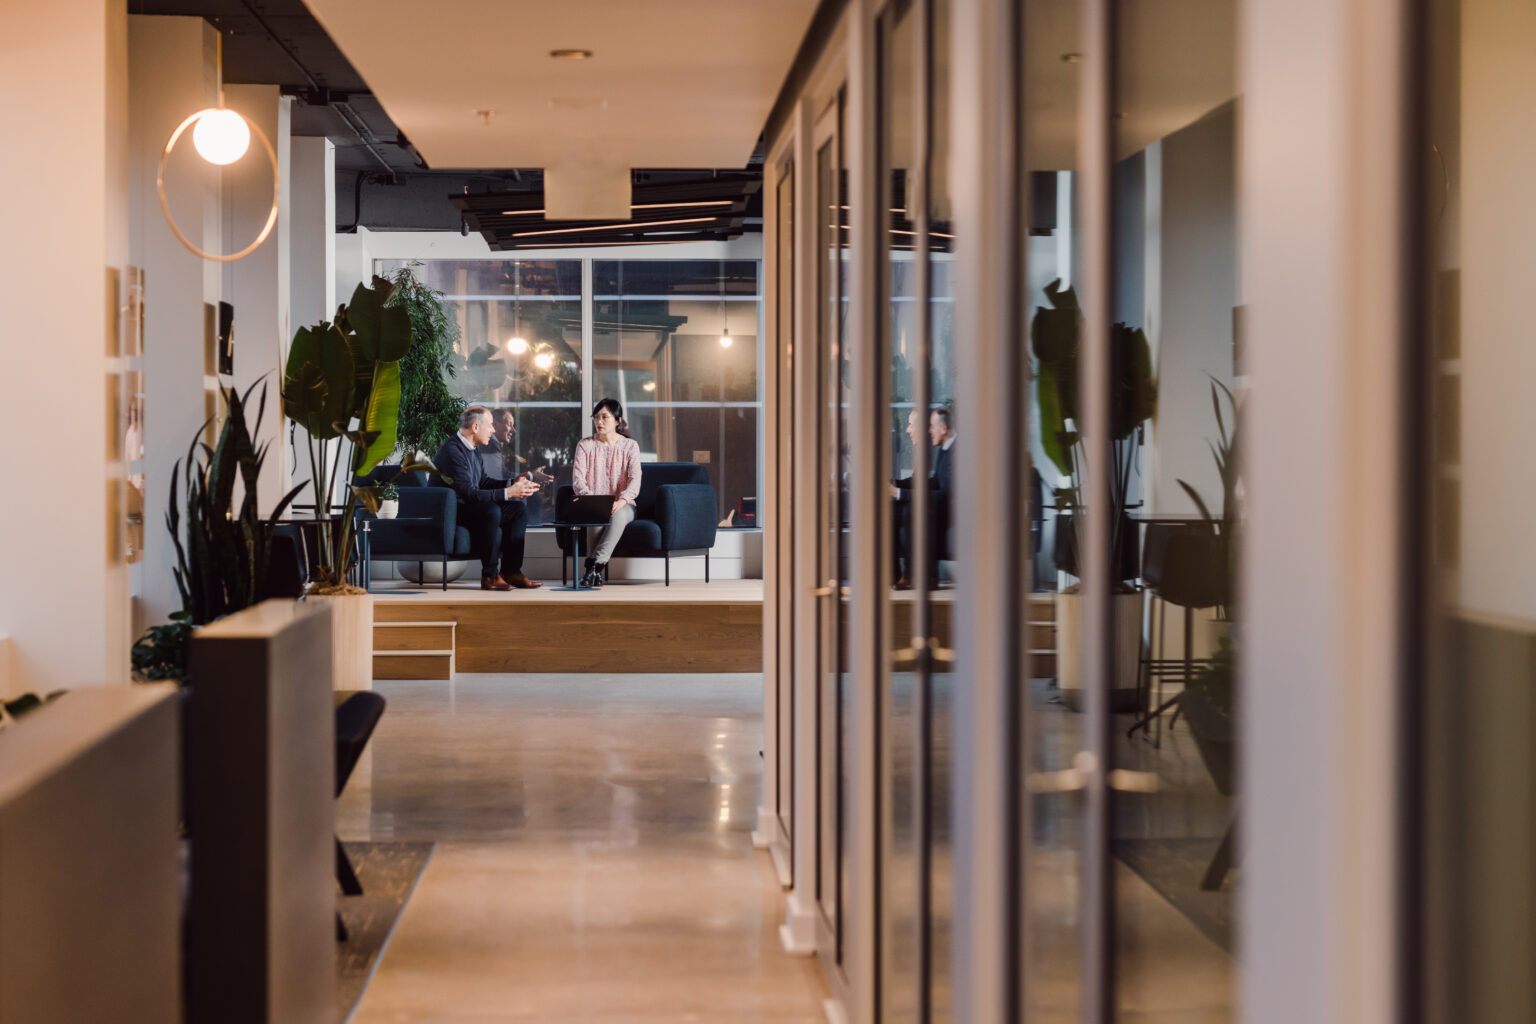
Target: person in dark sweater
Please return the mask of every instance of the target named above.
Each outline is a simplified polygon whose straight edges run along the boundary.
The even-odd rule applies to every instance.
[[[458,523],[469,531],[474,549],[482,562],[481,589],[501,591],[542,586],[522,573],[527,516],[523,499],[539,490],[537,483],[523,476],[513,479],[487,476],[477,449],[484,447],[493,433],[491,412],[483,406],[469,406],[461,416],[461,429],[441,445],[433,461],[439,472],[432,478],[435,485],[450,487],[458,497]]]
[[[928,437],[934,447],[930,457],[930,472],[927,481],[930,494],[929,541],[930,581],[937,583],[937,562],[946,556],[954,487],[954,446],[956,439],[951,410],[944,406],[936,406],[929,412]],[[915,571],[912,562],[912,509],[909,495],[915,484],[911,476],[896,480],[892,486],[892,497],[897,497],[895,531],[898,589],[908,588]],[[913,410],[907,431],[914,444],[918,443],[919,410]]]

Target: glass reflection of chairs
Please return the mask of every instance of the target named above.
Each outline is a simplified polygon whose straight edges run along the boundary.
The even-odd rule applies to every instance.
[[[1139,707],[1151,708],[1126,731],[1129,738],[1139,730],[1156,746],[1160,746],[1161,716],[1171,711],[1170,728],[1177,719],[1183,690],[1195,677],[1196,670],[1212,663],[1210,656],[1194,657],[1194,612],[1229,605],[1227,543],[1210,522],[1152,522],[1146,524],[1143,552],[1142,579],[1151,601],[1149,630],[1138,677]],[[1182,609],[1182,643],[1178,657],[1166,657],[1166,630],[1169,605]],[[1166,682],[1178,682],[1180,691],[1163,700],[1163,687]]]

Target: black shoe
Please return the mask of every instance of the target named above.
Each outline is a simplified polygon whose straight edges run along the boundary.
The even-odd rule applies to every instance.
[[[601,588],[604,582],[601,567],[596,565],[592,565],[587,568],[582,577],[579,586],[584,588],[597,589]]]

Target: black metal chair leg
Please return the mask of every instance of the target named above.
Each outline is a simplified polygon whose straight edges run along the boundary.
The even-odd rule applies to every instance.
[[[448,585],[448,574],[447,570],[448,560],[445,556],[442,562],[441,575],[441,587],[442,591],[446,592]]]
[[[335,841],[337,877],[343,893],[350,896],[363,895],[363,888],[348,857],[338,837]]]
[[[666,586],[670,585],[670,552],[664,552],[664,577]]]
[[[707,584],[710,580],[710,553],[709,549],[706,549],[705,556],[705,581]]]
[[[1234,837],[1236,826],[1235,816],[1225,834],[1200,884],[1200,888],[1205,891],[1216,891],[1221,888],[1231,868],[1234,857]]]

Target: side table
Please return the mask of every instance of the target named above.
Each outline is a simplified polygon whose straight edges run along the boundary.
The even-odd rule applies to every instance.
[[[566,559],[568,553],[571,568],[570,577],[574,589],[582,589],[579,571],[579,558],[586,553],[586,530],[608,526],[610,522],[604,522],[558,522],[554,524],[557,535],[563,532],[572,539],[567,552],[562,549],[562,586],[566,580]]]

